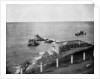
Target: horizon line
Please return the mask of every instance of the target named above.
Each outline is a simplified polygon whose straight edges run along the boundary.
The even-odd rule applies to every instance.
[[[27,20],[27,23],[38,22],[94,22],[94,20],[92,21],[32,21],[28,22]],[[11,21],[13,22],[9,21],[5,23],[18,23],[13,21]],[[24,23],[24,21],[19,21],[20,23]]]

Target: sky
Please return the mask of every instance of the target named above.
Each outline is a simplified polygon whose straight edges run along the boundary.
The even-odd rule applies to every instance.
[[[94,5],[92,4],[7,4],[6,15],[6,21],[9,22],[47,22],[62,21],[93,21],[94,19]]]

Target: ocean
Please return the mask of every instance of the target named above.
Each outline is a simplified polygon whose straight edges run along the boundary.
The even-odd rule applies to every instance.
[[[26,60],[30,60],[34,58],[34,57],[38,55],[38,52],[40,52],[46,51],[50,48],[51,44],[42,44],[36,47],[29,47],[27,46],[28,42],[29,39],[34,37],[34,35],[38,34],[42,37],[45,38],[54,39],[59,41],[64,40],[68,41],[71,40],[82,40],[90,43],[94,42],[94,22],[92,21],[78,21],[80,22],[76,21],[78,22],[7,22],[6,25],[6,39],[7,37],[6,42],[6,53],[7,61],[6,59],[7,65],[8,66],[10,67],[14,65],[20,64]],[[75,33],[80,32],[78,31],[82,30],[86,32],[86,35],[80,36],[79,37],[75,36]]]

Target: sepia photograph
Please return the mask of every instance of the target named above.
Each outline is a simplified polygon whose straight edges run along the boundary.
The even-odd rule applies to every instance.
[[[94,74],[94,4],[7,4],[6,7],[6,74]]]

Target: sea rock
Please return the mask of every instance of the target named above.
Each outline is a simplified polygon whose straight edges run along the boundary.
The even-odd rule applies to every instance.
[[[33,39],[36,41],[45,41],[45,39],[41,37],[37,34],[38,35],[35,35]]]
[[[28,43],[28,46],[38,46],[39,44],[39,42],[33,39],[30,39]]]
[[[45,43],[51,43],[55,41],[48,39],[47,39],[46,38]]]

